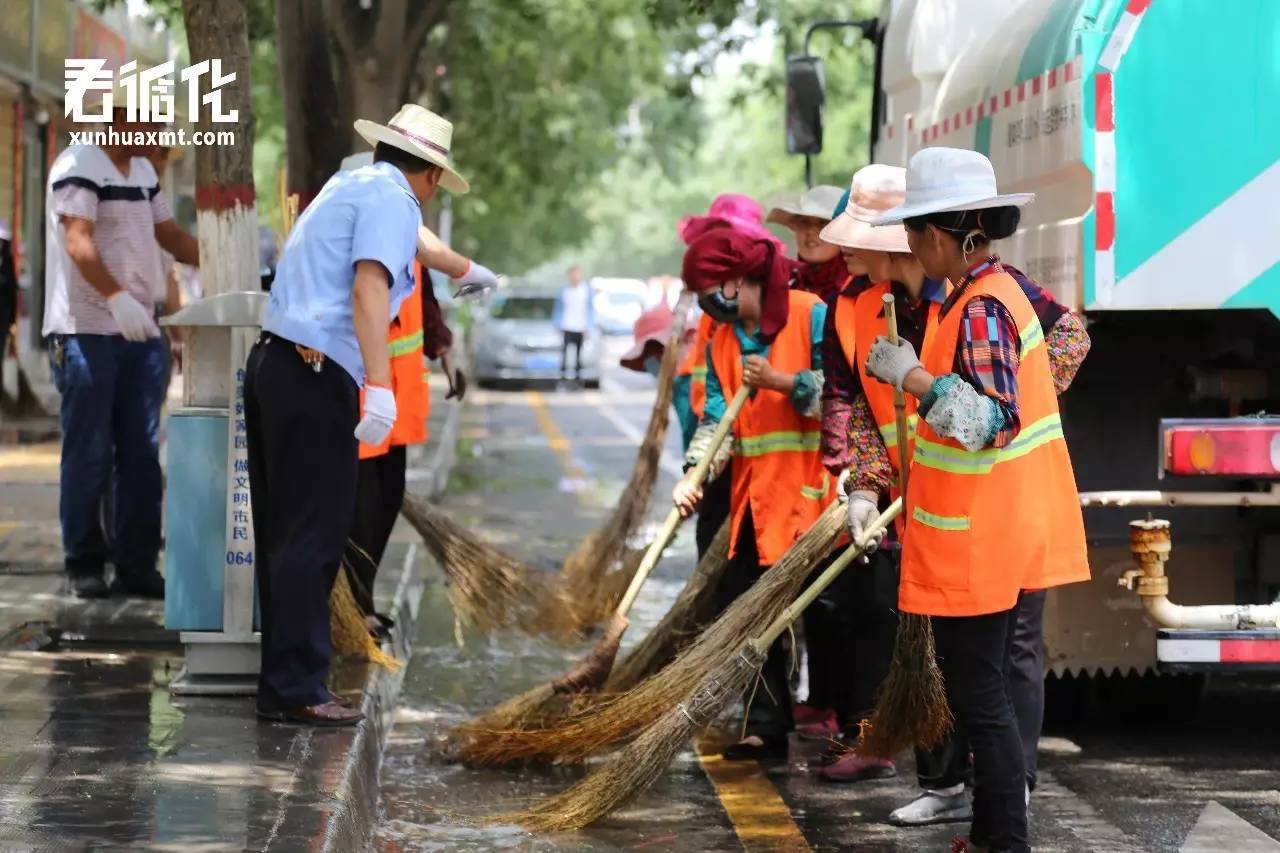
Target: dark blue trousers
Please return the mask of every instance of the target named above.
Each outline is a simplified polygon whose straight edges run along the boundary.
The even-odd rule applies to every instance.
[[[245,406],[251,498],[255,536],[255,566],[261,613],[261,662],[258,703],[263,710],[289,709],[328,702],[327,677],[331,655],[329,598],[354,516],[357,476],[357,442],[353,434],[358,418],[358,390],[352,377],[329,359],[318,373],[303,361],[291,342],[265,333],[251,350],[246,367]]]
[[[48,342],[54,381],[61,398],[62,451],[60,477],[60,514],[66,571],[74,576],[102,575],[105,562],[113,562],[118,577],[127,579],[154,572],[161,542],[162,478],[159,460],[159,427],[169,371],[169,348],[163,337],[135,344],[118,335],[53,335]],[[114,488],[111,545],[103,528],[103,505],[109,490]]]

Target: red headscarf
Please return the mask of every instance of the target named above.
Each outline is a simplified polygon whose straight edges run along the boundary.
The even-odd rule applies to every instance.
[[[758,337],[769,343],[786,324],[789,304],[789,282],[795,262],[788,260],[772,241],[754,238],[727,228],[718,228],[705,233],[691,243],[685,254],[681,274],[687,289],[699,294],[717,289],[725,282],[744,277],[763,284],[762,313]]]

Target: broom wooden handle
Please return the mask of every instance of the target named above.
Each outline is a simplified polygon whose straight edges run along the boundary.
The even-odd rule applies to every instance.
[[[899,495],[906,496],[909,460],[907,448],[908,442],[908,424],[905,408],[905,394],[895,387],[894,394],[895,422],[897,434],[897,447],[899,459]],[[896,346],[899,342],[896,313],[896,300],[892,293],[887,293],[882,297],[888,330],[889,342]]]
[[[796,600],[791,603],[760,636],[750,641],[758,650],[767,651],[773,643],[834,580],[846,568],[865,550],[867,542],[874,533],[887,529],[902,510],[902,497],[898,497],[874,522],[862,542],[852,544],[843,551]]]
[[[625,617],[632,606],[641,588],[663,552],[673,538],[683,520],[677,508],[673,508],[667,517],[658,535],[647,550],[615,612],[619,616]],[[718,423],[705,453],[692,470],[692,476],[699,484],[704,480],[714,457],[728,435],[747,400],[751,389],[744,384],[731,400],[724,415]]]

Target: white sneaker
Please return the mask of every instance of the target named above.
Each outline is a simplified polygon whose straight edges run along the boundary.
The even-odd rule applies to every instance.
[[[934,791],[926,791],[909,803],[893,811],[889,818],[889,823],[896,826],[923,826],[941,823],[970,821],[973,815],[970,797],[966,790],[956,794],[944,794]]]

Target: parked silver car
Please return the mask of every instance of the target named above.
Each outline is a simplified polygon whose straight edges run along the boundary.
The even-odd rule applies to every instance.
[[[506,290],[495,295],[476,326],[474,377],[481,386],[560,379],[563,336],[552,321],[557,295],[555,291]],[[587,336],[582,349],[581,381],[589,388],[599,388],[602,365],[602,350],[599,336],[593,332]],[[569,352],[569,378],[573,377],[573,351]]]

